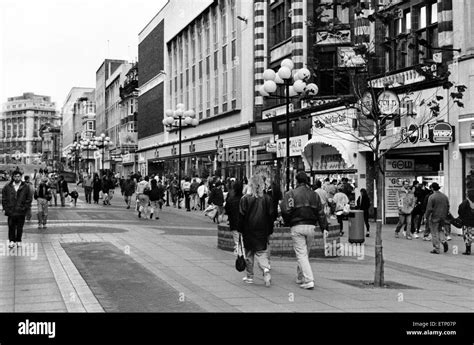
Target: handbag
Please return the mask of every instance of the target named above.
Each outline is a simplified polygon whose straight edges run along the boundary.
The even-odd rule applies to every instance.
[[[446,219],[450,222],[449,223],[452,225],[457,228],[461,228],[463,227],[463,223],[462,219],[458,217],[456,218],[450,213],[449,212]]]
[[[237,257],[235,263],[235,267],[238,272],[241,272],[245,270],[246,268],[246,263],[243,245],[242,242],[242,236],[239,232],[239,237],[238,252]]]

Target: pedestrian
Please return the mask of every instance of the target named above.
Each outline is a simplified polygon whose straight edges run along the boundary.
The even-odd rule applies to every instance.
[[[428,202],[425,214],[426,220],[430,223],[430,227],[432,238],[432,242],[434,249],[430,252],[433,254],[440,254],[440,241],[443,245],[444,252],[448,252],[448,246],[443,229],[444,224],[446,219],[449,212],[449,200],[446,195],[439,191],[440,187],[438,183],[435,182],[431,184],[432,191],[433,189],[433,194],[429,196]]]
[[[25,183],[28,187],[31,199],[33,197],[35,191],[35,188],[31,182],[30,180],[30,176],[26,175],[24,177],[24,181]],[[25,216],[25,220],[30,223],[32,216],[31,203],[28,208]]]
[[[240,201],[243,195],[243,187],[241,182],[236,181],[232,186],[232,190],[227,196],[225,203],[225,212],[228,216],[229,224],[230,229],[232,233],[234,242],[234,254],[237,255],[238,251],[239,240],[239,236],[240,236],[238,231],[239,227],[239,223]]]
[[[82,183],[83,184],[84,192],[86,203],[87,203],[91,204],[92,200],[91,199],[93,187],[93,180],[90,174],[87,174]]]
[[[158,213],[158,209],[161,209],[161,206],[163,202],[164,194],[164,189],[160,182],[157,182],[156,179],[151,179],[150,183],[151,187],[149,195],[151,207],[150,208],[150,219],[153,219],[153,216],[156,210],[156,214],[155,219],[159,219]]]
[[[431,186],[427,189],[427,192],[424,198],[422,210],[423,210],[423,217],[425,225],[424,235],[423,238],[424,241],[432,241],[431,231],[430,230],[430,226],[429,222],[425,219],[426,208],[427,208],[429,198],[433,193]]]
[[[359,210],[363,210],[364,214],[364,220],[366,227],[367,230],[366,237],[370,237],[369,213],[369,210],[371,202],[366,189],[365,188],[361,188],[360,193],[362,194],[358,197],[357,202],[357,207]]]
[[[15,244],[19,247],[21,246],[22,236],[26,213],[32,202],[32,197],[29,188],[25,183],[21,181],[22,173],[18,168],[12,174],[12,179],[2,190],[2,206],[6,216],[8,217],[8,224],[9,248],[13,248]]]
[[[348,179],[349,178],[344,177],[343,179],[342,177],[342,182],[339,187],[339,190],[346,195],[349,199],[349,200],[353,200],[353,187],[349,184]]]
[[[280,187],[274,180],[270,185],[270,190],[269,188],[268,193],[270,196],[272,201],[273,213],[272,212],[273,216],[272,224],[275,224],[274,223],[278,217],[279,213],[279,204],[283,197]]]
[[[100,192],[102,189],[102,183],[100,179],[98,174],[96,173],[94,176],[92,186],[93,194],[93,198],[94,204],[98,204],[99,202]]]
[[[340,227],[340,236],[344,236],[343,226],[343,222],[347,217],[348,212],[350,208],[349,203],[350,201],[346,194],[341,191],[340,191],[335,194],[333,198],[333,202],[335,205],[335,213],[337,221]]]
[[[38,229],[43,230],[47,229],[48,207],[48,202],[52,199],[51,188],[48,182],[48,177],[43,177],[43,178],[38,186],[35,191],[34,196],[37,202],[37,207]]]
[[[413,192],[409,185],[409,181],[404,179],[403,186],[397,192],[398,207],[399,215],[399,221],[396,227],[395,232],[395,237],[398,238],[400,230],[404,225],[405,227],[403,234],[407,240],[412,240],[411,230],[412,212],[415,206],[415,197]]]
[[[121,175],[119,182],[120,189],[122,197],[123,195],[124,197],[125,189],[125,178],[122,176]]]
[[[209,197],[208,203],[209,205],[213,205],[217,207],[217,212],[213,220],[215,224],[216,223],[219,224],[219,218],[223,213],[224,196],[223,194],[222,185],[220,181],[217,181],[214,187],[211,191]]]
[[[177,205],[179,190],[179,188],[177,180],[174,178],[171,182],[169,188],[169,190],[171,197],[172,202],[174,207],[176,207]],[[180,208],[180,205],[178,204],[178,208]]]
[[[197,192],[200,202],[200,211],[204,211],[206,207],[206,199],[208,196],[208,192],[209,194],[208,188],[205,183],[204,181],[201,181],[199,186],[197,190]]]
[[[463,238],[465,246],[465,252],[463,252],[463,255],[471,255],[471,250],[472,240],[474,232],[474,190],[472,189],[467,191],[467,198],[459,205],[458,210],[458,215],[461,220],[463,225],[462,228]]]
[[[149,183],[149,178],[150,177],[146,176],[144,178],[140,176],[140,181],[137,186],[137,194],[138,218],[141,218],[142,212],[143,214],[145,219],[147,219],[147,214],[149,210],[149,200],[150,202],[149,195],[150,186]]]
[[[414,195],[416,199],[416,203],[415,208],[412,214],[414,217],[412,220],[412,227],[414,227],[414,233],[418,235],[420,232],[421,226],[423,222],[425,210],[425,203],[424,203],[426,195],[430,194],[430,190],[427,187],[427,182],[423,181],[422,183],[418,183],[414,191]],[[413,236],[416,238],[418,236]]]
[[[108,179],[106,175],[105,174],[102,178],[102,182],[101,184],[102,188],[103,200],[103,205],[108,205],[109,203],[109,198],[108,200],[109,194],[108,196],[109,191],[109,187],[110,187]]]
[[[316,224],[318,223],[325,239],[327,236],[328,224],[327,219],[318,194],[312,191],[308,184],[308,177],[304,171],[299,171],[296,176],[297,185],[296,188],[285,193],[281,205],[282,215],[286,225],[291,226],[291,234],[294,248],[297,260],[297,275],[296,282],[303,289],[314,289],[314,278],[311,266],[309,260],[309,253],[314,237]]]
[[[68,196],[69,192],[68,185],[63,175],[60,175],[59,177],[58,186],[57,188],[60,196],[61,206],[61,207],[65,207],[65,198]]]
[[[184,194],[185,202],[185,206],[187,212],[191,211],[190,206],[191,185],[191,181],[189,177],[185,177],[184,183],[182,185],[182,189]]]
[[[127,209],[130,209],[130,207],[132,199],[133,194],[135,194],[136,188],[136,183],[134,179],[133,180],[132,175],[129,175],[127,179],[123,184],[124,184],[124,199],[127,206]]]
[[[324,211],[325,209],[325,214],[328,215],[330,214],[328,203],[328,196],[329,198],[327,191],[322,188],[322,184],[320,180],[316,180],[314,185],[315,189],[315,191],[318,195],[322,204]]]
[[[191,210],[197,210],[198,208],[199,198],[197,192],[197,190],[200,184],[198,183],[196,178],[193,178],[190,188],[191,208]]]
[[[263,278],[266,286],[269,287],[271,283],[269,255],[267,246],[269,241],[269,237],[273,232],[273,208],[271,199],[269,195],[265,193],[265,184],[261,175],[254,175],[250,181],[252,194],[247,194],[240,199],[239,212],[239,231],[242,235],[246,259],[246,275],[243,279],[245,283],[253,284],[254,272],[254,263],[256,259],[259,268],[263,271]]]
[[[57,175],[53,173],[51,176],[49,183],[50,188],[52,197],[50,201],[49,202],[49,206],[53,206],[52,203],[53,198],[54,200],[54,206],[57,206],[57,193],[58,189],[57,188],[58,184]]]
[[[77,200],[79,195],[76,187],[74,187],[74,190],[70,193],[71,201],[75,207],[77,204]]]

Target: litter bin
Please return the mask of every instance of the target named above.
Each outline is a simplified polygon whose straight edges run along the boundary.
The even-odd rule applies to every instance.
[[[365,241],[364,226],[364,210],[351,210],[348,216],[349,222],[349,228],[348,239],[349,243],[362,243]]]

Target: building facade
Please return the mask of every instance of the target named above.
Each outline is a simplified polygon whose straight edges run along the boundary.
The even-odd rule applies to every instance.
[[[249,156],[250,148],[250,125],[253,121],[253,54],[246,49],[253,43],[252,18],[253,5],[251,1],[238,1],[223,0],[191,2],[170,1],[139,35],[140,87],[138,125],[138,164],[142,172],[164,175],[177,174],[179,149],[181,143],[181,176],[198,176],[205,177],[215,174],[225,177],[241,178],[249,176],[251,167]],[[183,128],[180,142],[178,130],[164,128],[163,121],[166,109],[176,110],[179,103],[194,111],[199,122],[197,127]],[[228,152],[241,152],[245,155],[231,156]]]
[[[0,162],[5,163],[41,164],[43,156],[43,143],[40,129],[47,124],[53,127],[59,127],[61,124],[61,118],[58,114],[55,103],[51,101],[51,97],[38,95],[31,93],[25,93],[21,96],[13,97],[9,97],[2,107],[2,111],[0,119],[1,140],[0,155]]]

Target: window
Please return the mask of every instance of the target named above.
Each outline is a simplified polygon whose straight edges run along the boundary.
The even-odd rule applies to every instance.
[[[204,18],[205,38],[205,53],[207,56],[210,52],[210,30],[209,21],[206,14],[206,16]]]
[[[214,71],[217,71],[218,67],[218,52],[216,52],[218,51],[214,52]]]
[[[225,0],[223,1],[221,1],[222,6],[221,7],[221,14],[222,40],[224,42],[226,42],[227,38],[227,18],[225,4]]]
[[[291,20],[288,15],[291,7],[291,1],[285,0],[274,7],[270,9],[270,19],[271,23],[270,27],[271,33],[271,45],[275,45],[291,37]]]
[[[430,59],[433,55],[433,50],[429,47],[438,47],[438,36],[437,13],[437,3],[431,3],[414,9],[414,11],[418,11],[419,16],[418,21],[417,39],[416,46],[416,51],[421,53],[416,55],[418,59],[417,63],[422,63],[424,59]],[[421,40],[424,40],[428,43],[426,44]]]
[[[191,54],[192,64],[196,63],[195,62],[195,55],[196,37],[194,27],[191,27],[190,35],[191,37]]]
[[[217,50],[218,48],[218,29],[217,16],[217,12],[215,7],[213,7],[212,10],[212,26],[213,36],[214,50]]]
[[[223,99],[223,103],[226,103],[227,101],[228,85],[227,87],[228,79],[228,72],[226,68],[223,73],[223,82],[222,87]]]
[[[320,85],[324,85],[325,87],[320,89],[319,93],[321,96],[336,95],[342,95],[349,94],[350,84],[348,73],[345,69],[339,69],[337,65],[337,52],[336,48],[318,52],[319,60],[318,79]]]
[[[222,64],[225,66],[227,63],[227,45],[224,45],[222,48]]]
[[[425,28],[427,23],[426,20],[426,6],[424,6],[420,8],[419,26],[420,29]]]
[[[235,4],[235,0],[230,0],[231,14],[230,12],[231,24],[231,30],[232,38],[235,38],[236,36],[236,21]]]

